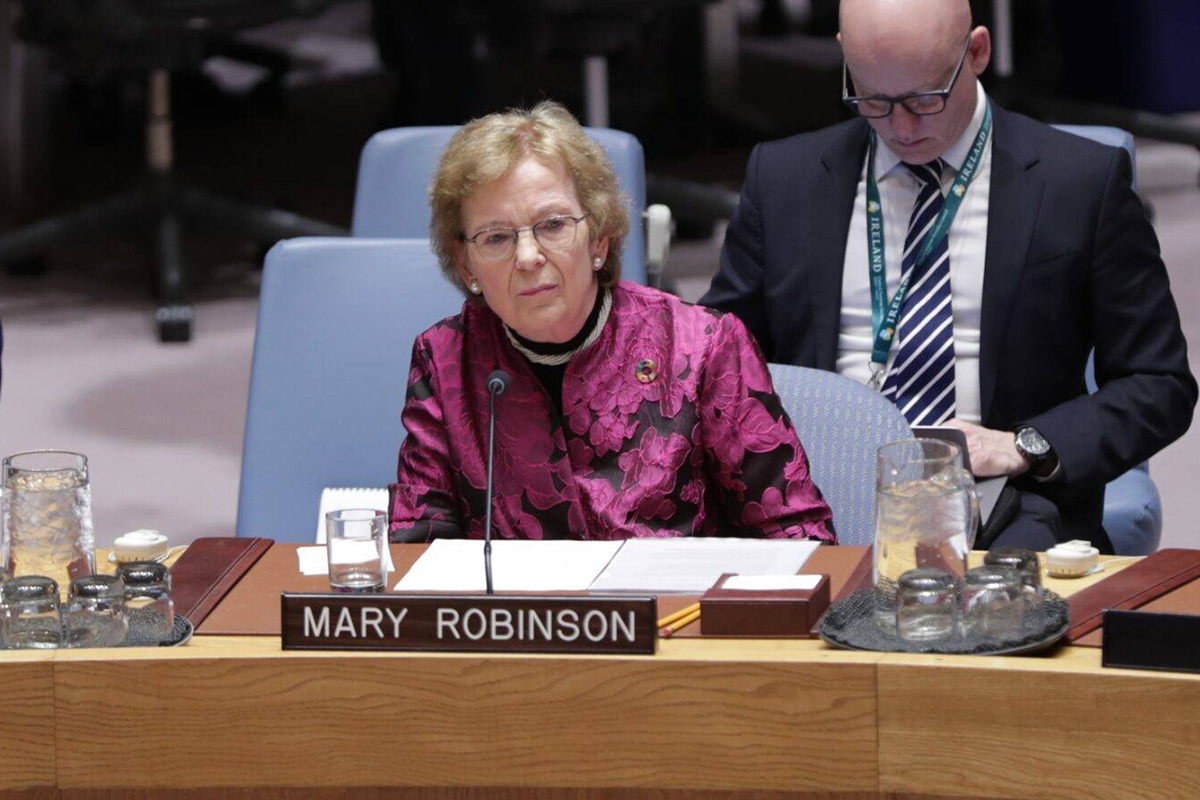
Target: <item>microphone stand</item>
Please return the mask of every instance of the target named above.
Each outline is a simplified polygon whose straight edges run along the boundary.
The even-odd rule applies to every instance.
[[[486,593],[490,595],[494,594],[492,571],[492,551],[491,542],[493,487],[493,471],[495,432],[495,406],[497,393],[494,389],[493,382],[489,381],[490,410],[489,429],[488,462],[486,497],[485,535],[483,548],[486,585]]]
[[[497,370],[488,375],[487,386],[489,397],[489,430],[486,499],[484,547],[483,548],[486,586],[486,593],[490,595],[494,594],[492,571],[492,549],[491,545],[494,460],[496,398],[506,390],[510,381],[509,375],[501,370]]]

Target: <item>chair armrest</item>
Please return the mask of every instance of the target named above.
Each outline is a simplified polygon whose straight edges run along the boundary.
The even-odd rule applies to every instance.
[[[674,223],[670,209],[666,205],[654,204],[647,207],[643,215],[645,226],[647,284],[655,288],[661,288],[661,279],[662,271],[668,256],[671,242],[674,234]]]

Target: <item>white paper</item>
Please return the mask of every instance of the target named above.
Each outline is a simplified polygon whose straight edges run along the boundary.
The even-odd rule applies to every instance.
[[[726,580],[721,588],[727,589],[753,591],[791,590],[810,590],[815,589],[821,579],[821,575],[734,575]]]
[[[328,575],[328,553],[326,545],[298,547],[297,551],[300,572],[305,575],[310,576]],[[372,560],[377,556],[373,541],[363,541],[344,541],[343,545],[362,550],[361,557],[357,561],[367,562]],[[389,574],[394,570],[389,549],[385,549],[384,553],[385,563]],[[355,563],[352,550],[345,554],[345,563]]]
[[[622,542],[559,540],[552,541],[494,540],[492,544],[492,563],[494,590],[510,592],[585,591],[621,546]],[[403,578],[395,586],[395,590],[412,592],[429,591],[481,592],[486,590],[482,540],[439,539],[434,541]]]
[[[632,591],[700,593],[711,587],[724,572],[742,575],[785,575],[797,573],[820,543],[807,540],[775,540],[698,537],[700,538],[636,539],[628,540],[610,564],[589,588],[592,592],[611,591]]]

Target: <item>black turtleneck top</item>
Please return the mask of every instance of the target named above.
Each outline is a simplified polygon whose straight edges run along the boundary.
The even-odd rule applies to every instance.
[[[525,348],[535,353],[550,356],[571,352],[580,346],[591,334],[598,324],[601,306],[600,297],[600,290],[598,290],[593,301],[592,310],[578,333],[568,341],[561,343],[534,342],[523,337],[510,327],[508,331]],[[547,393],[560,417],[563,411],[562,388],[567,362],[560,365],[547,365],[526,360],[534,374]]]

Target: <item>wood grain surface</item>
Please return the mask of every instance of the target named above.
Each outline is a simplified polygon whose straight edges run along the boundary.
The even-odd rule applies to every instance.
[[[927,792],[986,797],[1047,800],[1091,800],[1098,798],[1141,800],[1200,797],[1200,723],[1200,677],[1100,669],[1096,650],[1064,647],[1065,659],[991,658],[966,668],[921,658],[886,656],[878,666],[881,792]]]
[[[1096,649],[1065,647],[1036,658],[925,656],[837,651],[813,640],[667,640],[656,657],[282,652],[277,638],[266,636],[197,636],[187,647],[0,653],[0,796],[21,798],[290,800],[294,798],[444,800],[862,800],[878,797],[894,800],[1072,800],[1200,797],[1200,676],[1103,669]]]
[[[59,716],[76,721],[59,732],[59,785],[68,788],[115,786],[474,786],[875,791],[875,672],[870,664],[772,663],[598,659],[322,657],[305,658],[84,661],[56,665]],[[126,746],[115,751],[105,731],[126,731]],[[170,730],[171,748],[155,746],[165,726]],[[818,741],[821,758],[806,758]]]
[[[52,653],[23,653],[4,653],[5,662],[0,665],[0,790],[31,789],[54,786],[56,781],[54,677]]]
[[[875,800],[879,797],[876,793],[849,792],[765,791],[732,792],[727,790],[633,789],[599,789],[500,787],[401,787],[395,788],[365,787],[318,788],[310,787],[222,789],[174,789],[128,790],[80,789],[65,790],[50,796],[67,800],[210,800],[215,797],[224,800],[731,800]],[[21,795],[19,800],[41,800],[47,796]],[[943,800],[928,795],[911,800]],[[972,800],[957,797],[952,800]],[[890,800],[908,800],[896,797]]]

